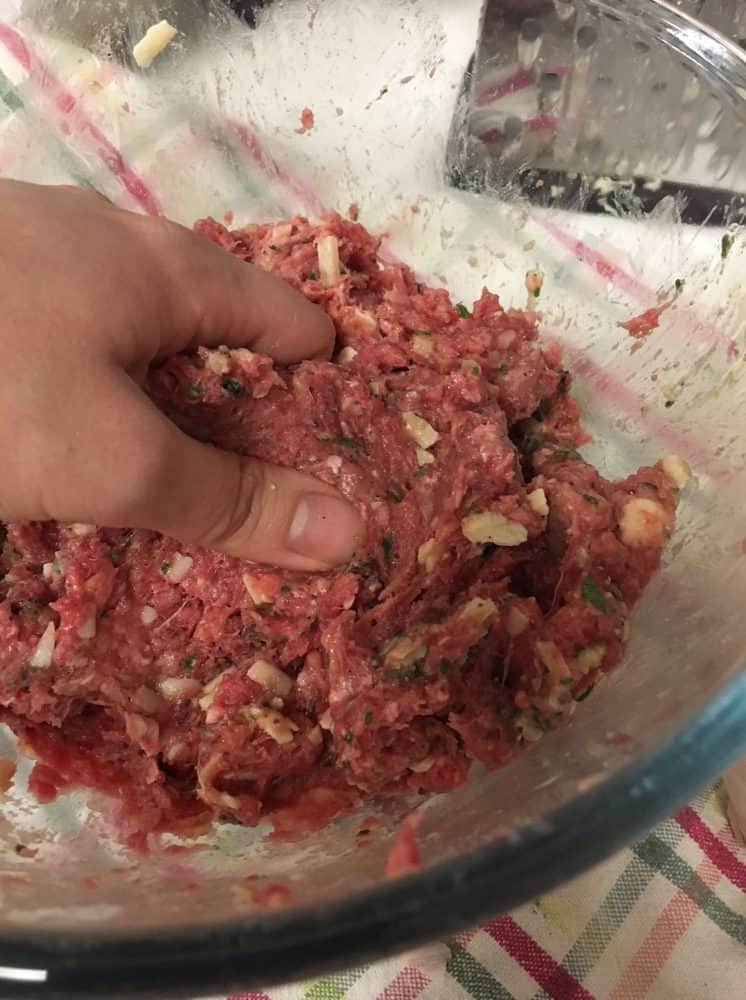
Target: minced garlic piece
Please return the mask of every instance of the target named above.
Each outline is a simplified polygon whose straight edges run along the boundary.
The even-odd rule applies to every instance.
[[[506,349],[512,345],[516,338],[516,333],[513,331],[506,331],[500,334],[499,334],[496,341],[498,348],[502,349]]]
[[[522,634],[528,627],[530,623],[530,619],[517,607],[511,606],[508,612],[506,624],[507,633],[512,637]]]
[[[259,728],[279,744],[283,745],[293,741],[294,735],[298,730],[298,726],[290,719],[282,715],[275,710],[257,706],[250,706],[245,711],[246,718],[252,718]]]
[[[205,685],[203,695],[199,701],[199,705],[202,710],[206,711],[211,707],[218,689],[224,676],[231,672],[231,668],[227,668],[216,676]]]
[[[462,519],[461,524],[463,533],[468,540],[475,544],[483,544],[490,543],[502,546],[517,546],[526,541],[528,537],[527,529],[522,524],[508,519],[498,512],[490,511],[485,511],[468,515]]]
[[[81,625],[77,631],[78,636],[83,639],[91,639],[95,637],[97,629],[97,621],[95,613],[91,613]]]
[[[429,452],[423,448],[417,447],[416,450],[416,456],[418,464],[421,467],[435,463],[435,457]]]
[[[176,677],[169,677],[158,682],[158,689],[163,696],[170,701],[176,701],[194,696],[201,691],[201,685],[197,679]]]
[[[142,39],[135,44],[132,51],[135,62],[142,68],[146,68],[150,66],[155,58],[168,46],[178,32],[166,19],[161,21],[149,27]]]
[[[322,284],[328,287],[336,283],[340,277],[339,241],[336,236],[328,234],[318,238],[317,245],[317,251],[320,279]]]
[[[606,650],[606,646],[602,642],[585,647],[575,656],[575,661],[584,674],[600,666],[603,661]]]
[[[431,538],[418,547],[417,559],[418,563],[423,566],[427,573],[432,572],[442,556],[443,552],[442,545],[435,540],[435,538]]]
[[[157,620],[158,616],[156,609],[151,606],[147,605],[141,609],[140,617],[142,624],[148,626],[153,624]]]
[[[418,333],[412,337],[412,347],[413,351],[424,357],[428,357],[432,356],[434,350],[432,336],[430,335]]]
[[[355,309],[351,315],[352,321],[359,332],[366,333],[376,333],[378,330],[378,323],[374,315],[362,309]]]
[[[677,488],[681,489],[685,488],[689,481],[691,474],[691,470],[687,462],[678,456],[673,455],[667,457],[662,460],[661,465],[664,472]]]
[[[96,527],[94,524],[82,523],[72,523],[69,525],[69,529],[75,536],[87,536],[92,534],[96,531]]]
[[[30,665],[33,668],[45,669],[50,667],[52,663],[56,639],[56,630],[53,622],[49,622],[40,638],[38,643],[31,658]]]
[[[468,617],[481,623],[486,621],[497,613],[497,607],[491,599],[475,597],[470,600],[461,610],[460,617]]]
[[[540,296],[544,281],[544,273],[540,271],[533,270],[526,272],[525,283],[526,290],[529,294],[529,309],[531,304],[531,298],[537,298]]]
[[[434,758],[430,757],[427,757],[417,762],[409,763],[409,768],[412,772],[419,773],[425,773],[431,769],[434,763]]]
[[[204,358],[206,367],[215,374],[222,375],[226,374],[229,370],[231,366],[230,351],[219,349],[205,351]]]
[[[358,352],[354,347],[348,345],[342,348],[339,352],[336,360],[337,364],[344,365],[349,363],[357,356]]]
[[[331,731],[333,728],[333,724],[330,711],[328,708],[319,716],[318,721],[320,728],[327,731]]]
[[[514,719],[514,725],[522,737],[527,742],[536,742],[542,737],[542,730],[528,714],[524,713],[518,713]]]
[[[418,639],[413,639],[405,636],[396,640],[388,649],[385,654],[384,662],[387,667],[394,667],[401,666],[413,663],[422,658],[427,654],[427,646],[421,643]]]
[[[664,526],[668,518],[664,509],[658,502],[645,498],[633,498],[624,505],[620,521],[620,533],[623,543],[632,548],[658,544],[662,543]]]
[[[247,671],[247,676],[266,689],[285,698],[293,688],[293,680],[282,670],[266,660],[257,659]]]
[[[527,494],[526,498],[531,509],[539,516],[545,517],[549,514],[549,509],[545,492],[542,488],[538,488]]]
[[[557,679],[562,679],[570,676],[570,671],[563,655],[555,643],[550,641],[536,641],[536,651],[540,660],[547,668],[552,676]]]
[[[190,571],[193,565],[193,561],[192,557],[186,556],[181,553],[177,552],[170,561],[168,569],[165,574],[165,578],[170,582],[176,584],[181,583]]]
[[[261,606],[272,602],[272,596],[263,589],[262,585],[261,577],[252,576],[248,573],[243,573],[242,578],[246,590],[255,606]]]
[[[424,449],[428,449],[434,445],[439,439],[440,435],[430,423],[412,411],[407,411],[403,413],[403,422],[407,432],[417,445]]]

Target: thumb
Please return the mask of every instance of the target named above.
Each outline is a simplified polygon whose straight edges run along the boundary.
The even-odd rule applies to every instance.
[[[355,508],[331,487],[316,478],[294,470],[229,453],[191,439],[168,420],[128,378],[123,383],[117,380],[117,391],[129,397],[117,406],[109,392],[108,403],[112,410],[127,414],[123,438],[120,430],[118,445],[110,460],[117,465],[108,475],[99,465],[96,482],[113,484],[96,491],[99,516],[91,518],[94,522],[156,530],[190,544],[212,548],[240,558],[296,570],[311,571],[328,569],[349,559],[363,536],[362,522]],[[112,524],[112,511],[119,524]]]

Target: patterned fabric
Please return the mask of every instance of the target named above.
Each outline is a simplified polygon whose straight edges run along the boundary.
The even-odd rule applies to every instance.
[[[698,1000],[704,997],[725,998],[742,996],[746,963],[746,851],[738,846],[725,817],[722,789],[719,785],[709,789],[673,817],[660,824],[646,838],[564,886],[478,928],[413,953],[305,983],[241,995],[231,1000],[470,1000]]]

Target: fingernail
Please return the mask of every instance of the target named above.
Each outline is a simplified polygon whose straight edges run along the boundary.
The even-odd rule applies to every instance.
[[[322,494],[309,494],[302,497],[297,506],[288,534],[288,547],[296,553],[332,566],[343,562],[350,558],[358,540],[361,526],[359,516],[353,507],[344,500]]]

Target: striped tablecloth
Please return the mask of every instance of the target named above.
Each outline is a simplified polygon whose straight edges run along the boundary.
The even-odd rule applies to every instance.
[[[738,846],[725,816],[722,788],[716,784],[639,842],[566,885],[484,925],[424,949],[369,966],[349,969],[322,979],[245,994],[231,1000],[469,1000],[669,1000],[734,999],[746,994],[746,851]]]

